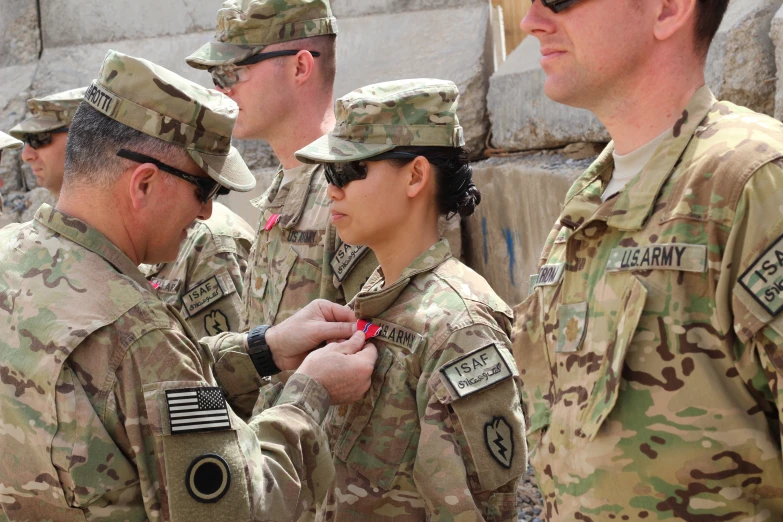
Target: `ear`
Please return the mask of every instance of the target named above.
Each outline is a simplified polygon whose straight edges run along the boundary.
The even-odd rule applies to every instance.
[[[315,73],[315,65],[314,58],[308,51],[302,50],[295,56],[293,61],[295,65],[294,80],[297,86],[300,86],[306,83]]]
[[[656,39],[662,41],[670,38],[685,28],[692,34],[695,20],[697,4],[698,0],[659,0],[653,32]],[[694,39],[695,43],[695,36],[691,35]]]
[[[149,206],[154,193],[153,189],[158,185],[163,185],[163,180],[160,172],[154,165],[148,164],[143,164],[135,168],[130,174],[126,173],[129,177],[128,193],[133,210],[140,210]]]
[[[430,180],[433,173],[432,166],[426,158],[419,156],[407,165],[409,175],[406,193],[409,198],[415,198],[430,185]]]

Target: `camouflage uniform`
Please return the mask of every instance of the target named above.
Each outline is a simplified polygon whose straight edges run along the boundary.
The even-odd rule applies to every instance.
[[[214,201],[211,217],[205,221],[197,220],[188,228],[188,236],[181,246],[178,257],[174,262],[140,266],[141,270],[156,289],[160,297],[179,311],[198,338],[217,335],[224,332],[243,330],[243,305],[244,289],[242,281],[247,268],[247,259],[254,235],[253,229],[240,217],[221,204]],[[204,291],[215,296],[211,299],[195,303],[193,296],[201,295]]]
[[[343,304],[357,293],[377,265],[374,255],[365,248],[342,244],[330,220],[330,200],[326,192],[328,186],[321,167],[315,165],[281,188],[282,168],[268,190],[251,203],[260,210],[258,232],[250,254],[249,269],[245,280],[247,325],[276,324],[289,317],[318,297]],[[231,69],[235,63],[261,52],[267,45],[311,37],[337,34],[337,22],[332,13],[328,0],[227,0],[218,14],[215,40],[206,44],[186,60],[191,66],[202,69]]]
[[[6,149],[17,149],[22,148],[24,144],[16,139],[0,131],[0,158],[2,155],[2,151]],[[0,214],[3,210],[3,200],[1,195],[0,197]],[[2,186],[2,183],[0,179],[0,186]]]
[[[613,171],[612,144],[570,189],[564,209],[544,247],[532,295],[517,308],[514,349],[522,380],[532,460],[545,501],[548,521],[646,520],[733,521],[783,520],[783,469],[780,415],[783,404],[783,303],[781,296],[783,264],[783,127],[779,122],[726,102],[718,102],[705,86],[694,95],[681,117],[645,168],[619,195],[602,204],[600,197]]]
[[[54,94],[46,97],[29,99],[27,103],[31,116],[17,125],[8,132],[17,139],[23,140],[27,134],[39,133],[56,130],[69,126],[88,88],[83,87]]]
[[[352,303],[357,316],[378,328],[374,341],[380,353],[366,398],[351,405],[331,408],[325,424],[334,455],[336,478],[318,515],[319,520],[460,520],[517,521],[516,484],[526,468],[527,456],[517,371],[511,357],[509,336],[513,318],[512,312],[481,277],[452,257],[447,240],[441,240],[414,260],[397,281],[384,287],[384,277],[379,267]],[[337,125],[331,133],[296,153],[299,160],[338,162],[365,159],[401,146],[461,147],[465,144],[456,114],[458,91],[454,83],[437,80],[407,80],[367,86],[339,99],[336,106]]]
[[[4,332],[0,344],[0,506],[7,520],[290,520],[322,497],[334,471],[320,424],[328,406],[328,395],[321,385],[298,373],[290,380],[275,407],[244,424],[226,404],[211,368],[225,366],[256,373],[248,357],[235,355],[237,334],[218,335],[211,350],[198,343],[179,315],[162,302],[133,262],[108,239],[85,222],[44,205],[31,223],[11,225],[0,231],[0,323]],[[100,75],[86,95],[86,104],[131,127],[187,149],[188,153],[225,187],[252,186],[253,177],[229,143],[237,108],[223,95],[202,88],[148,62],[110,51]]]

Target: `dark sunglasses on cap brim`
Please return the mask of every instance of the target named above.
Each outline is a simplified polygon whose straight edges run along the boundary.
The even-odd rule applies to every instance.
[[[34,133],[28,133],[24,135],[23,141],[32,148],[35,149],[51,144],[53,138],[53,134],[62,133],[66,133],[70,130],[66,127],[61,128],[49,131]]]
[[[542,4],[554,12],[558,13],[564,10],[574,4],[581,0],[541,0]],[[532,0],[533,4],[537,0]]]
[[[302,50],[280,50],[256,54],[236,63],[212,67],[207,70],[211,75],[215,86],[225,89],[229,89],[239,82],[239,79],[236,70],[239,68],[255,64],[265,60],[285,56],[295,56]],[[319,57],[320,53],[316,51],[307,51],[315,58]]]
[[[140,164],[149,163],[154,165],[159,169],[165,172],[180,178],[194,185],[199,188],[198,197],[203,204],[207,203],[216,196],[226,195],[231,191],[210,178],[194,176],[181,170],[166,164],[156,159],[146,155],[124,149],[120,149],[116,154],[117,156]]]
[[[419,155],[405,152],[397,152],[391,151],[374,156],[360,161],[356,161],[336,163],[324,163],[325,175],[328,182],[336,187],[341,188],[345,186],[352,181],[361,180],[366,178],[368,169],[366,163],[368,161],[378,161],[390,159],[403,159],[411,161]]]

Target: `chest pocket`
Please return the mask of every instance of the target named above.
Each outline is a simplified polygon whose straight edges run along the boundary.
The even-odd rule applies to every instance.
[[[336,421],[330,428],[335,456],[366,478],[374,485],[385,490],[389,489],[412,442],[413,436],[419,431],[417,406],[415,398],[416,380],[388,348],[382,348],[382,342],[378,342],[381,353],[372,376],[371,385],[364,399],[349,406],[344,413],[337,409]]]

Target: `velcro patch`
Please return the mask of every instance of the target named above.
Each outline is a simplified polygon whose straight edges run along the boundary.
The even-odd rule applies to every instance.
[[[548,264],[541,267],[537,276],[536,282],[536,286],[553,286],[559,284],[563,277],[565,269],[565,263],[559,263],[557,264]]]
[[[646,245],[635,247],[612,249],[605,271],[610,272],[659,269],[702,273],[707,271],[707,249],[706,245],[678,244],[668,244]]]
[[[333,271],[339,282],[343,282],[353,267],[370,249],[365,246],[354,246],[346,243],[342,243],[333,257],[330,263]]]
[[[199,503],[214,503],[220,500],[229,490],[231,483],[231,475],[230,468],[225,459],[217,454],[204,454],[193,460],[186,473],[186,488],[191,497]]]
[[[221,387],[198,387],[166,390],[166,401],[172,434],[191,433],[231,429],[229,415]]]
[[[153,285],[157,290],[168,293],[177,293],[181,284],[181,280],[166,280],[158,278],[151,278],[150,280]]]
[[[770,315],[777,316],[783,309],[783,234],[775,242],[763,252],[743,274],[738,281]]]
[[[380,328],[375,337],[382,339],[390,344],[400,347],[412,353],[416,353],[425,342],[424,337],[411,330],[402,327],[396,324],[373,318],[372,323]]]
[[[512,376],[512,371],[494,343],[485,347],[470,353],[443,366],[440,370],[456,392],[461,398],[489,387]]]
[[[92,106],[104,114],[111,116],[117,104],[117,98],[112,94],[99,87],[96,83],[92,83],[85,93],[85,100]]]
[[[217,276],[213,277],[189,289],[181,299],[186,314],[191,317],[223,297],[227,294],[219,282]]]
[[[292,244],[315,245],[320,244],[323,238],[323,232],[318,230],[289,230],[284,241]]]

